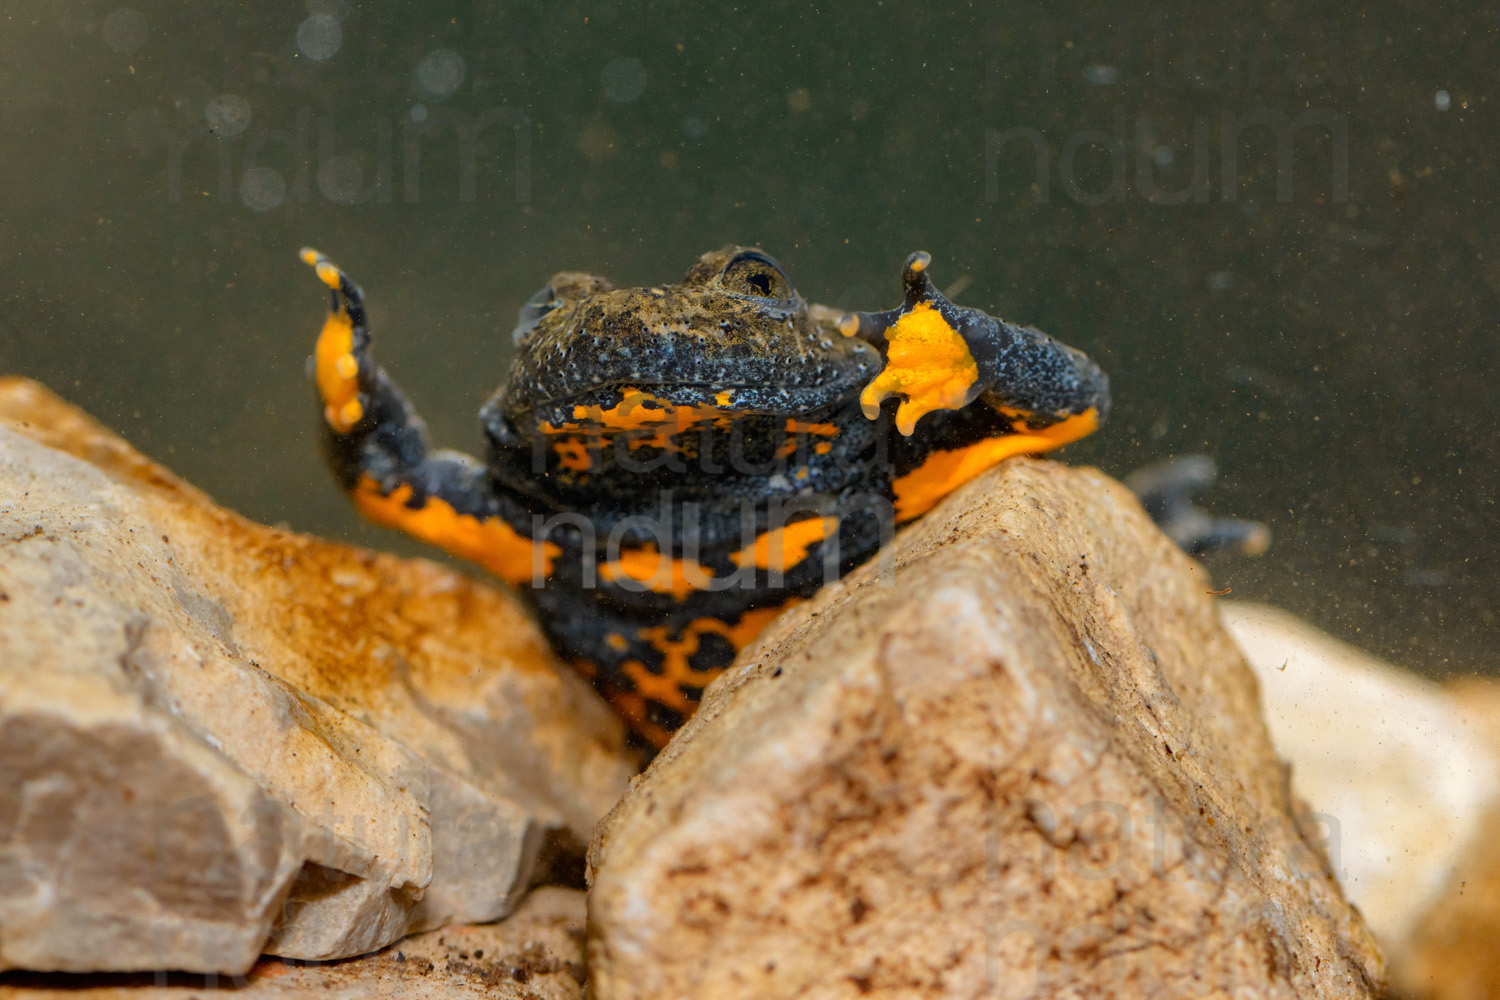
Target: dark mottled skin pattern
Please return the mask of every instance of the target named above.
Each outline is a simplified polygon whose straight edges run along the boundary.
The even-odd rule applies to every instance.
[[[1048,425],[1093,407],[1101,418],[1108,405],[1107,380],[1084,355],[1041,334],[947,302],[931,285],[922,262],[905,270],[906,304],[886,313],[860,314],[841,334],[836,313],[804,303],[777,264],[757,250],[729,247],[703,256],[679,285],[616,290],[601,277],[561,272],[521,310],[516,355],[505,383],[480,411],[489,454],[484,465],[451,452],[429,452],[421,423],[396,386],[367,357],[368,337],[356,287],[335,290],[334,300],[350,302],[367,418],[347,435],[324,426],[331,463],[346,489],[370,475],[385,493],[410,484],[414,511],[434,496],[479,519],[498,517],[528,539],[544,536],[561,549],[543,586],[531,591],[543,624],[562,656],[583,666],[605,694],[629,694],[639,687],[625,671],[632,661],[658,673],[668,657],[659,640],[686,637],[693,622],[739,623],[744,613],[801,599],[870,557],[894,532],[893,484],[933,453]],[[873,421],[860,410],[859,393],[886,365],[885,329],[916,301],[931,302],[969,344],[980,375],[972,393],[984,404],[926,414],[909,437],[895,431],[893,397]],[[599,578],[600,563],[643,546],[695,561],[736,586],[668,593]],[[811,513],[838,516],[837,533],[780,573],[737,566],[731,558],[761,535]],[[701,408],[702,417],[680,433],[662,435],[662,427],[611,426],[596,415],[622,405],[628,415],[668,405]],[[699,677],[676,699],[648,698],[642,705],[649,725],[666,732],[681,724],[701,693]],[[731,663],[736,648],[727,638],[699,630],[686,659],[694,670],[717,671]],[[789,434],[788,419],[822,429]]]

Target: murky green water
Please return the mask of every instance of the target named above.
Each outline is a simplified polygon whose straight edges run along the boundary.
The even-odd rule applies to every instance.
[[[960,300],[1041,327],[1090,352],[1113,376],[1115,415],[1104,431],[1063,454],[1119,474],[1171,453],[1208,452],[1225,471],[1213,508],[1270,523],[1276,541],[1263,559],[1216,559],[1212,570],[1236,595],[1280,604],[1367,648],[1430,674],[1497,670],[1497,370],[1500,273],[1493,192],[1495,14],[1426,12],[1406,5],[1324,17],[1290,4],[1201,7],[851,5],[835,13],[776,3],[633,14],[614,4],[496,4],[296,3],[6,2],[0,11],[0,370],[41,378],[229,505],[261,520],[407,551],[416,548],[358,522],[320,465],[305,361],[325,308],[322,289],[295,256],[304,243],[324,249],[367,287],[383,359],[421,406],[441,444],[478,448],[474,411],[505,371],[514,311],[556,269],[588,269],[634,284],[675,280],[701,251],[730,242],[758,244],[780,258],[806,297],[853,309],[894,306],[905,254],[930,249],[939,285],[961,288]]]

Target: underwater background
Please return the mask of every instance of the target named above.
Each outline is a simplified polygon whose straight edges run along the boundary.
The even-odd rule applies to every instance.
[[[1329,14],[1288,3],[1184,6],[869,3],[822,10],[803,3],[629,7],[609,3],[95,2],[0,2],[0,372],[36,377],[232,508],[261,521],[408,553],[434,553],[359,521],[319,460],[316,401],[303,369],[326,308],[325,290],[296,256],[303,244],[323,250],[367,290],[379,357],[429,420],[435,444],[480,451],[476,409],[504,378],[516,309],[557,270],[591,270],[624,285],[676,282],[701,252],[733,242],[760,246],[780,260],[805,298],[846,309],[888,309],[900,301],[899,268],[912,249],[932,252],[934,280],[962,303],[1042,328],[1093,356],[1111,375],[1115,409],[1103,430],[1056,456],[1121,475],[1165,456],[1203,452],[1218,461],[1223,479],[1202,501],[1212,512],[1267,522],[1274,540],[1266,556],[1211,558],[1216,585],[1293,611],[1357,645],[1431,676],[1500,672],[1497,651],[1500,301],[1494,63],[1500,12],[1388,4]]]

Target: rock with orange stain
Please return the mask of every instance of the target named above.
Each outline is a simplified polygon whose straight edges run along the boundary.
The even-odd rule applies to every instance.
[[[445,1000],[480,996],[489,1000],[579,1000],[582,991],[585,900],[580,891],[551,887],[532,892],[513,915],[499,924],[447,927],[412,937],[370,955],[334,964],[295,964],[272,958],[261,959],[246,974],[229,978],[177,975],[160,982],[150,975],[0,974],[0,995],[9,1000],[199,1000],[230,990],[235,1000],[298,1000],[313,996],[341,1000],[398,996],[406,1000]]]
[[[293,958],[330,959],[371,951],[412,932],[454,920],[485,921],[508,914],[526,890],[545,840],[576,851],[633,772],[620,724],[586,685],[556,663],[526,611],[513,598],[434,564],[381,555],[251,523],[222,508],[35,383],[0,378],[0,969],[245,971],[262,951]]]
[[[701,707],[598,829],[590,853],[590,995],[596,1000],[656,998],[1175,996],[1368,998],[1378,986],[1381,959],[1358,913],[1345,899],[1317,839],[1294,809],[1285,770],[1260,715],[1256,680],[1219,620],[1205,573],[1157,530],[1126,488],[1096,472],[1018,458],[980,476],[898,537],[888,558],[861,567],[774,623],[705,694]]]

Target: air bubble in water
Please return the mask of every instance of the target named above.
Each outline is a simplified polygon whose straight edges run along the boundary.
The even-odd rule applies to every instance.
[[[445,97],[455,92],[463,82],[466,71],[464,60],[458,53],[448,49],[437,49],[427,55],[417,67],[417,79],[422,88],[436,97]]]
[[[286,195],[286,185],[280,174],[273,169],[265,167],[255,167],[246,171],[240,180],[239,191],[241,201],[253,211],[264,212],[279,206],[284,200]]]
[[[601,73],[601,81],[607,98],[616,103],[632,103],[642,95],[646,87],[647,77],[646,71],[640,61],[634,58],[620,57],[612,60],[606,65]]]
[[[328,14],[315,14],[305,19],[298,28],[296,39],[299,52],[308,59],[315,61],[323,61],[335,55],[342,45],[342,30],[338,20]]]
[[[222,94],[210,99],[205,108],[205,117],[211,131],[220,138],[235,136],[245,131],[252,119],[252,110],[247,100],[235,94]]]

